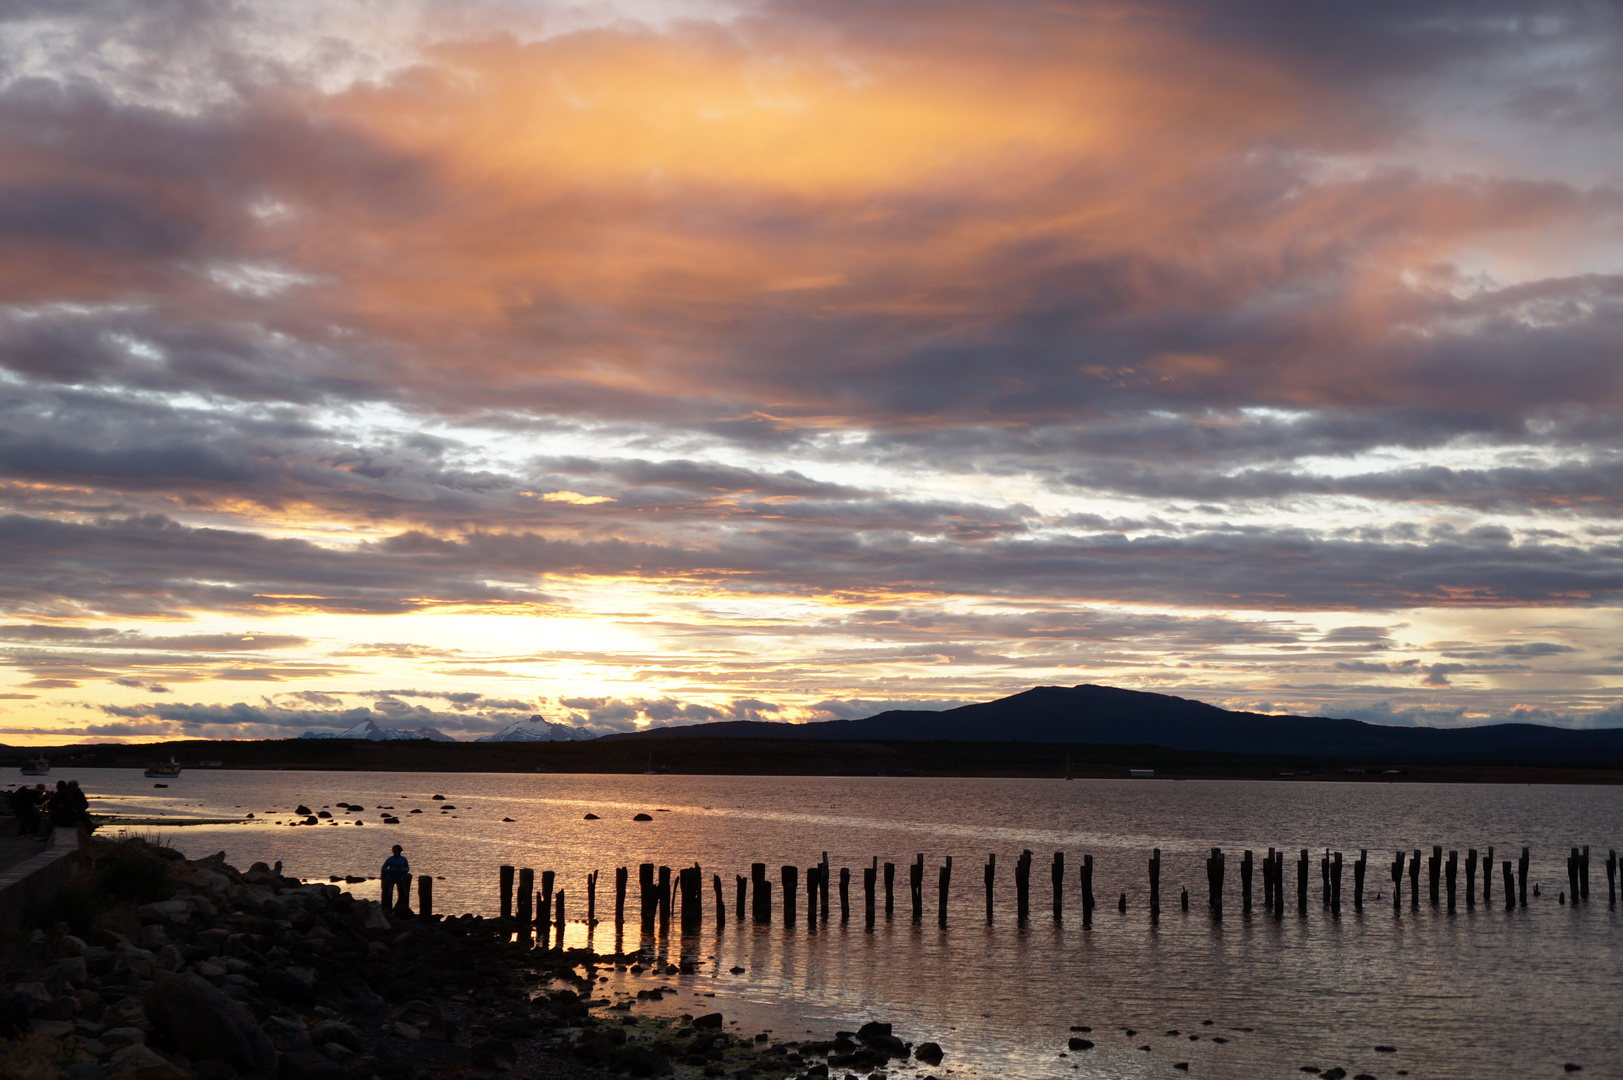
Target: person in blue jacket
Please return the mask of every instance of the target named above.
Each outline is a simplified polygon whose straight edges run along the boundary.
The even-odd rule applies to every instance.
[[[393,910],[396,904],[404,905],[408,901],[407,892],[410,878],[409,865],[400,845],[393,845],[392,855],[383,862],[381,870],[382,890],[382,902],[385,910]]]

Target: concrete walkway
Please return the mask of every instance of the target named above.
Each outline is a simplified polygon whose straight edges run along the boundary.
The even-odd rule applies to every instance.
[[[12,837],[0,838],[0,930],[17,928],[26,914],[47,902],[75,872],[82,863],[75,830],[59,829],[50,843],[42,844],[31,838]]]

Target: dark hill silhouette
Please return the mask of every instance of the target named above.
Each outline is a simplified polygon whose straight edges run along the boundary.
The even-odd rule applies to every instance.
[[[1530,724],[1501,724],[1452,729],[1379,725],[1356,720],[1237,712],[1174,696],[1088,684],[1073,687],[1041,686],[1001,699],[942,711],[894,710],[861,719],[796,724],[738,721],[660,728],[602,737],[606,739],[741,738],[840,740],[980,740],[1109,745],[1153,745],[1181,751],[1261,755],[1289,755],[1477,761],[1623,760],[1623,728],[1575,730]]]

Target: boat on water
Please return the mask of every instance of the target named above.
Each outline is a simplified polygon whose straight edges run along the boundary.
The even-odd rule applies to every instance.
[[[21,768],[21,774],[25,776],[48,776],[52,768],[48,760],[42,755],[26,762]]]
[[[148,778],[156,778],[161,779],[178,777],[183,767],[172,757],[168,762],[156,762],[151,764],[146,768],[144,776]]]

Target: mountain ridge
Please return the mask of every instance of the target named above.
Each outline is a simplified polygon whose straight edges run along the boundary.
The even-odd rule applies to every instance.
[[[756,721],[727,721],[601,736],[605,740],[688,738],[740,738],[854,740],[1018,741],[1110,745],[1151,745],[1179,751],[1320,756],[1386,756],[1502,760],[1526,757],[1543,760],[1596,753],[1623,758],[1623,728],[1571,729],[1515,723],[1448,729],[1383,725],[1345,718],[1278,715],[1226,710],[1210,704],[1169,695],[1081,683],[1075,687],[1038,686],[1007,697],[941,711],[891,710],[861,719],[824,721],[798,725]]]

